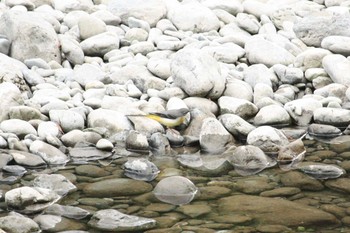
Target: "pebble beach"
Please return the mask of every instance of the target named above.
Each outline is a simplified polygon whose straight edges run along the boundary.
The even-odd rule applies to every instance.
[[[124,232],[168,233],[339,232],[350,232],[350,139],[350,1],[338,0],[102,0],[5,0],[0,2],[0,232],[17,233],[50,232],[73,233]],[[187,108],[184,122],[177,127],[169,128],[145,116],[150,113]]]

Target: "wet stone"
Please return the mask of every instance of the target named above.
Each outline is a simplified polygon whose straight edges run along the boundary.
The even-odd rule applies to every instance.
[[[198,200],[208,200],[217,199],[228,195],[231,193],[231,189],[225,187],[215,186],[206,186],[204,187],[200,187],[199,189],[200,195],[198,198]]]
[[[28,167],[36,168],[37,167],[45,167],[47,166],[45,162],[40,156],[30,153],[22,151],[10,150],[9,153],[13,158],[17,164],[22,165]]]
[[[92,217],[88,224],[90,226],[99,230],[112,231],[140,231],[150,229],[156,226],[156,221],[152,219],[135,216],[129,215],[124,214],[116,210],[112,209],[101,210],[96,212]]]
[[[281,181],[284,186],[294,187],[299,188],[302,190],[318,191],[323,189],[324,187],[321,182],[306,175],[300,172],[294,171],[290,171],[288,172],[280,175]]]
[[[108,179],[89,184],[84,187],[83,191],[87,196],[94,197],[107,197],[122,196],[135,195],[144,193],[148,192],[152,190],[152,185],[149,184],[143,181],[134,180],[130,179],[122,178],[117,178],[115,179]]]
[[[175,206],[170,204],[160,203],[152,203],[146,207],[145,210],[146,211],[165,212],[169,212],[175,209]]]
[[[271,190],[277,186],[277,184],[269,181],[268,179],[264,177],[259,177],[255,176],[253,177],[249,177],[242,179],[237,180],[234,185],[234,189],[235,189],[247,194],[258,194],[265,191],[270,190]]]
[[[77,219],[82,219],[90,215],[90,212],[81,208],[73,206],[67,206],[56,204],[54,204],[45,209],[44,213],[58,216],[63,216],[68,218]]]
[[[333,190],[343,192],[350,193],[350,179],[348,178],[337,178],[339,179],[331,180],[327,181],[325,184],[327,187]]]
[[[81,205],[84,205],[91,206],[95,207],[99,209],[106,209],[113,205],[114,203],[113,199],[109,198],[81,198],[77,200]]]
[[[277,188],[273,190],[265,191],[261,193],[260,192],[260,196],[267,197],[272,197],[287,196],[291,196],[301,192],[302,191],[298,188],[292,187],[280,187],[282,188]]]
[[[345,170],[335,165],[319,164],[312,164],[308,165],[303,165],[298,168],[300,170],[311,177],[315,178],[316,179],[332,179],[337,178],[345,174],[346,173]]]
[[[339,136],[341,135],[341,130],[338,128],[334,126],[329,125],[317,124],[312,124],[308,126],[308,132],[310,136],[321,137],[329,138]]]
[[[109,172],[105,170],[100,167],[93,165],[79,165],[81,166],[77,166],[75,169],[76,174],[79,175],[91,177],[102,177],[107,176],[110,174]]]
[[[177,212],[178,211],[186,215],[192,217],[190,218],[194,218],[205,215],[211,212],[212,210],[210,206],[209,205],[201,204],[191,204],[189,205],[184,205],[177,208]]]
[[[48,189],[55,191],[59,195],[63,196],[69,193],[73,192],[77,190],[77,187],[73,184],[64,176],[60,174],[40,174],[34,179],[33,184],[36,188],[37,187]]]
[[[133,179],[138,180],[147,181],[151,181],[155,179],[160,171],[159,170],[155,164],[151,162],[146,159],[140,158],[142,159],[130,159],[125,163],[123,164],[124,174],[126,176]]]
[[[0,229],[4,230],[4,232],[19,233],[37,233],[41,232],[39,225],[31,219],[27,217],[25,217],[19,214],[13,212],[8,215],[9,216],[1,217],[0,220]]]

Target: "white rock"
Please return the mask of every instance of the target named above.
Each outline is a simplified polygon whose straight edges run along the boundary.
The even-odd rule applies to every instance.
[[[198,109],[203,112],[210,113],[210,112],[216,115],[219,113],[219,108],[217,104],[213,101],[206,98],[196,97],[189,97],[184,99],[184,102],[189,109]]]
[[[201,5],[202,4],[212,10],[220,9],[225,11],[233,15],[237,15],[239,13],[243,12],[243,7],[241,2],[237,0],[204,0],[206,1],[201,1]]]
[[[273,98],[273,90],[271,86],[267,84],[263,83],[257,83],[254,87],[254,94],[253,99],[254,97],[254,103],[256,104],[262,99],[266,97]]]
[[[47,230],[54,229],[57,224],[61,223],[63,217],[54,215],[40,214],[42,215],[37,215],[34,219],[35,222],[39,224],[40,228],[41,229],[46,231]]]
[[[348,87],[342,84],[335,83],[331,83],[314,91],[315,96],[316,95],[319,95],[325,97],[336,97],[342,100],[345,100],[346,98],[346,94],[345,94]]]
[[[27,217],[25,217],[17,213],[12,212],[7,216],[1,217],[0,220],[0,228],[3,229],[11,229],[12,232],[40,232],[41,230],[39,226],[36,222],[31,219]],[[6,233],[5,231],[1,231],[2,233]]]
[[[91,37],[102,33],[106,31],[106,24],[100,19],[91,15],[87,15],[79,18],[78,25],[80,36],[81,39],[84,40]]]
[[[100,81],[103,83],[109,82],[106,73],[98,66],[86,63],[84,63],[84,64],[80,66],[76,66],[74,70],[74,75],[73,79],[78,82],[78,83],[84,87],[85,87],[85,85],[91,82]]]
[[[154,57],[153,57],[148,60],[147,67],[150,72],[156,76],[161,78],[165,80],[171,76],[171,72],[170,67],[171,60],[169,59],[165,59]]]
[[[62,134],[61,130],[57,123],[51,122],[53,121],[50,121],[46,122],[41,122],[38,126],[38,136],[42,138],[46,138],[49,135],[53,136],[58,137]]]
[[[111,13],[110,11],[106,10],[99,10],[92,13],[90,14],[93,16],[102,20],[106,25],[110,25],[117,26],[119,25],[121,21],[120,17],[117,16]]]
[[[172,76],[174,80],[175,85],[179,87],[183,90],[190,96],[197,96],[201,97],[204,96],[215,99],[219,97],[223,93],[225,86],[225,81],[221,74],[221,70],[219,65],[216,60],[203,51],[196,49],[185,49],[176,53],[171,62],[171,70]]]
[[[33,186],[35,187],[47,189],[51,190],[62,196],[64,196],[68,194],[77,190],[77,187],[72,183],[64,176],[60,174],[38,174],[33,181]]]
[[[201,148],[204,152],[214,153],[218,153],[224,151],[226,145],[234,141],[233,137],[232,136],[217,119],[213,118],[207,118],[205,119],[204,119],[199,137],[199,140]]]
[[[224,96],[228,96],[232,97],[239,98],[247,100],[251,102],[253,101],[253,90],[251,86],[247,83],[241,80],[232,78],[234,79],[230,79],[227,81],[225,90],[223,94]]]
[[[84,53],[79,43],[75,40],[65,36],[61,36],[60,39],[61,47],[62,51],[64,54],[66,59],[74,65],[81,64],[85,63],[84,62]]]
[[[331,52],[325,49],[319,48],[308,48],[308,49],[298,55],[295,60],[294,65],[295,67],[299,68],[299,67],[305,70],[312,68],[321,68],[322,66],[322,59],[326,56],[332,54]]]
[[[345,85],[349,85],[350,84],[350,80],[347,74],[350,72],[350,61],[343,56],[342,55],[334,54],[330,54],[332,55],[328,55],[323,58],[322,63],[323,67],[325,70],[329,75],[333,81],[333,82],[338,83]]]
[[[58,38],[56,33],[51,24],[38,15],[37,13],[33,12],[6,11],[1,17],[0,24],[0,34],[6,35],[6,36],[11,42],[10,56],[21,61],[30,58],[41,58],[47,62],[54,60],[60,63],[61,59]]]
[[[293,63],[295,58],[290,52],[276,44],[264,39],[260,38],[252,38],[245,43],[245,47],[246,55],[250,63],[256,64],[257,63],[261,63],[269,67],[274,66],[272,65],[279,64],[288,65]],[[265,55],[269,54],[269,56]]]
[[[319,108],[314,111],[313,117],[315,122],[321,124],[327,124],[335,126],[348,126],[350,123],[350,110],[346,109],[336,108],[326,108],[322,107],[324,108]]]
[[[260,126],[253,130],[249,133],[247,138],[247,142],[249,145],[253,145],[258,147],[266,153],[278,153],[279,149],[283,146],[284,146],[290,143],[289,142],[286,136],[281,131],[270,126]]]
[[[338,15],[331,12],[327,12],[323,11],[324,12],[318,12],[318,14],[310,14],[302,18],[295,23],[293,29],[298,38],[302,40],[306,45],[310,46],[319,47],[322,41],[325,37],[332,36],[350,36],[350,31],[346,29],[350,24],[350,19],[349,15]]]
[[[132,44],[129,48],[129,51],[133,53],[133,54],[137,54],[139,53],[145,55],[146,55],[151,52],[155,50],[153,43],[147,41],[143,41],[141,42],[136,43]]]
[[[214,46],[207,46],[203,48],[202,49],[215,58],[217,61],[227,63],[233,63],[237,62],[238,59],[242,58],[245,54],[245,50],[239,46],[233,43],[225,43],[225,44]]]
[[[66,13],[70,11],[76,11],[81,10],[90,11],[93,6],[93,2],[84,0],[69,0],[63,1],[57,0],[53,0],[53,2],[52,3],[55,9]]]
[[[148,32],[145,30],[141,28],[132,28],[126,31],[124,39],[130,42],[137,41],[141,42],[142,41],[146,41],[148,37]]]
[[[345,56],[349,56],[350,54],[350,36],[328,36],[323,39],[321,43],[321,47],[331,51],[331,52],[341,54]]]
[[[277,75],[282,83],[287,84],[292,84],[301,83],[304,76],[304,75],[303,71],[299,68],[292,67],[288,67],[280,64],[277,64],[272,67],[274,71]]]
[[[239,116],[234,114],[224,114],[219,116],[220,121],[223,125],[235,138],[240,139],[246,137],[250,132],[256,128],[256,127],[252,125]]]
[[[112,142],[106,139],[102,138],[101,139],[97,141],[96,146],[97,149],[106,150],[112,150],[114,146]]]
[[[69,160],[68,156],[55,147],[48,144],[42,141],[36,140],[30,146],[29,150],[33,153],[39,155],[44,161],[50,165],[65,165]]]
[[[189,0],[191,1],[184,1],[180,3],[175,4],[169,7],[168,8],[167,18],[180,30],[186,31],[201,32],[205,32],[213,30],[217,31],[219,29],[220,25],[219,21],[215,14],[208,8],[196,1]]]
[[[50,110],[49,114],[51,121],[55,122],[60,125],[60,126],[64,132],[68,132],[73,130],[76,129],[84,129],[85,121],[84,123],[84,118],[78,113],[74,111],[70,110]]]
[[[52,101],[61,100],[66,101],[72,98],[71,97],[66,91],[57,89],[41,89],[39,90],[34,91],[32,99],[38,103],[42,104],[42,105]]]
[[[39,110],[33,107],[25,106],[14,106],[9,109],[9,118],[12,119],[18,119],[26,121],[29,121],[35,119],[43,119],[43,121],[46,117],[41,114]]]
[[[222,37],[217,39],[216,42],[223,42],[221,43],[228,42],[232,42],[240,46],[244,47],[246,42],[250,40],[252,36],[247,32],[239,27],[236,22],[232,22],[234,23],[230,23],[222,27],[219,32]]]
[[[277,77],[274,72],[269,69],[263,64],[255,64],[248,67],[248,68],[243,71],[244,81],[248,83],[253,89],[258,83],[262,83],[272,87],[272,81],[276,80],[278,78]]]
[[[254,118],[254,124],[259,126],[260,125],[273,125],[271,126],[277,125],[275,126],[282,125],[288,125],[291,123],[291,119],[289,114],[288,113],[282,106],[278,105],[267,105],[269,106],[262,107],[259,111]]]
[[[235,114],[245,119],[253,116],[258,112],[258,108],[252,103],[246,100],[233,97],[223,96],[218,99],[218,104],[220,108],[220,115],[228,113]]]
[[[158,21],[163,18],[166,14],[166,8],[164,2],[161,0],[150,0],[146,1],[140,0],[110,0],[108,6],[108,10],[110,10],[114,15],[119,16],[124,24],[128,24],[128,17],[134,17],[148,22],[151,26],[155,26]]]
[[[80,142],[86,142],[94,144],[96,144],[102,137],[101,135],[95,132],[84,132],[80,130],[73,130],[65,134],[61,137],[61,139],[65,146],[74,147],[74,145]]]
[[[302,98],[304,99],[299,99],[291,101],[285,104],[284,107],[287,111],[293,120],[293,121],[296,125],[303,126],[307,126],[311,121],[315,110],[322,107],[322,103],[319,101],[315,99],[309,98]]]
[[[125,115],[116,111],[104,109],[96,109],[98,110],[93,110],[88,116],[88,121],[87,119],[88,126],[93,128],[96,127],[102,127],[107,129],[107,135],[111,136],[116,133],[120,132],[124,130],[130,130],[133,128],[130,122]]]
[[[26,121],[17,119],[8,119],[10,120],[5,120],[0,123],[0,129],[4,132],[8,133],[12,133],[16,135],[21,138],[29,134],[37,135],[37,131],[35,129],[31,124]]]
[[[118,49],[119,47],[119,39],[118,35],[112,32],[107,32],[96,35],[89,38],[85,40],[80,43],[81,47],[83,50],[85,55],[94,56],[99,56],[103,57],[106,53],[113,50],[114,49]]]
[[[245,30],[251,34],[256,34],[259,32],[260,26],[259,22],[255,16],[245,13],[238,13],[236,17],[238,26]]]

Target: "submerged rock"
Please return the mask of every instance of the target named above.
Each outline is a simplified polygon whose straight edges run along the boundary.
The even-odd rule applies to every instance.
[[[330,138],[340,136],[342,133],[340,129],[334,126],[322,124],[315,124],[315,123],[308,126],[308,134],[313,137]]]
[[[73,206],[67,206],[56,204],[54,204],[45,209],[44,213],[59,216],[63,216],[68,218],[77,219],[82,219],[90,215],[90,212],[81,208]]]
[[[17,213],[13,212],[11,212],[8,216],[2,217],[0,219],[0,229],[4,231],[2,232],[21,233],[40,233],[41,231],[40,227],[39,226],[36,222],[29,218]]]
[[[142,159],[130,159],[125,163],[123,165],[124,171],[124,175],[130,178],[137,180],[147,181],[151,181],[155,179],[160,171],[159,170],[154,163],[151,162],[146,159],[140,158]]]
[[[308,165],[302,165],[297,168],[306,174],[316,179],[334,179],[346,174],[346,171],[343,169],[335,165],[321,164],[312,164]]]
[[[193,199],[197,193],[198,189],[190,180],[184,177],[180,176],[171,176],[173,177],[168,177],[161,180],[156,186],[153,191],[156,198],[163,202],[175,205],[182,205],[190,203]]]
[[[277,160],[277,161],[279,165],[282,170],[288,170],[294,168],[303,160],[306,152],[306,150],[302,141],[301,138],[298,139],[292,142],[287,145],[281,147],[278,153]]]
[[[128,231],[143,231],[155,227],[156,221],[152,219],[130,215],[124,214],[116,210],[112,209],[105,209],[96,212],[88,223],[90,226],[96,229],[106,231],[118,231],[116,232],[123,231],[121,232]]]
[[[228,160],[234,167],[236,172],[241,175],[244,176],[252,175],[257,173],[265,169],[266,168],[274,166],[277,162],[275,161],[269,157],[258,147],[250,145],[246,145],[248,146],[240,146],[235,149],[232,154],[228,156]]]
[[[71,192],[73,192],[77,190],[76,186],[69,181],[66,177],[60,174],[40,174],[34,179],[33,184],[36,188],[37,187],[49,189],[56,192],[58,194],[62,196],[63,196]]]

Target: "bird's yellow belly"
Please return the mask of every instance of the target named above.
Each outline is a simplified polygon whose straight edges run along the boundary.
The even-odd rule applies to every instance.
[[[163,118],[159,116],[153,115],[148,115],[147,117],[149,118],[157,121],[163,125],[167,126],[168,127],[174,127],[179,125],[184,122],[184,117],[180,117],[175,119]]]

